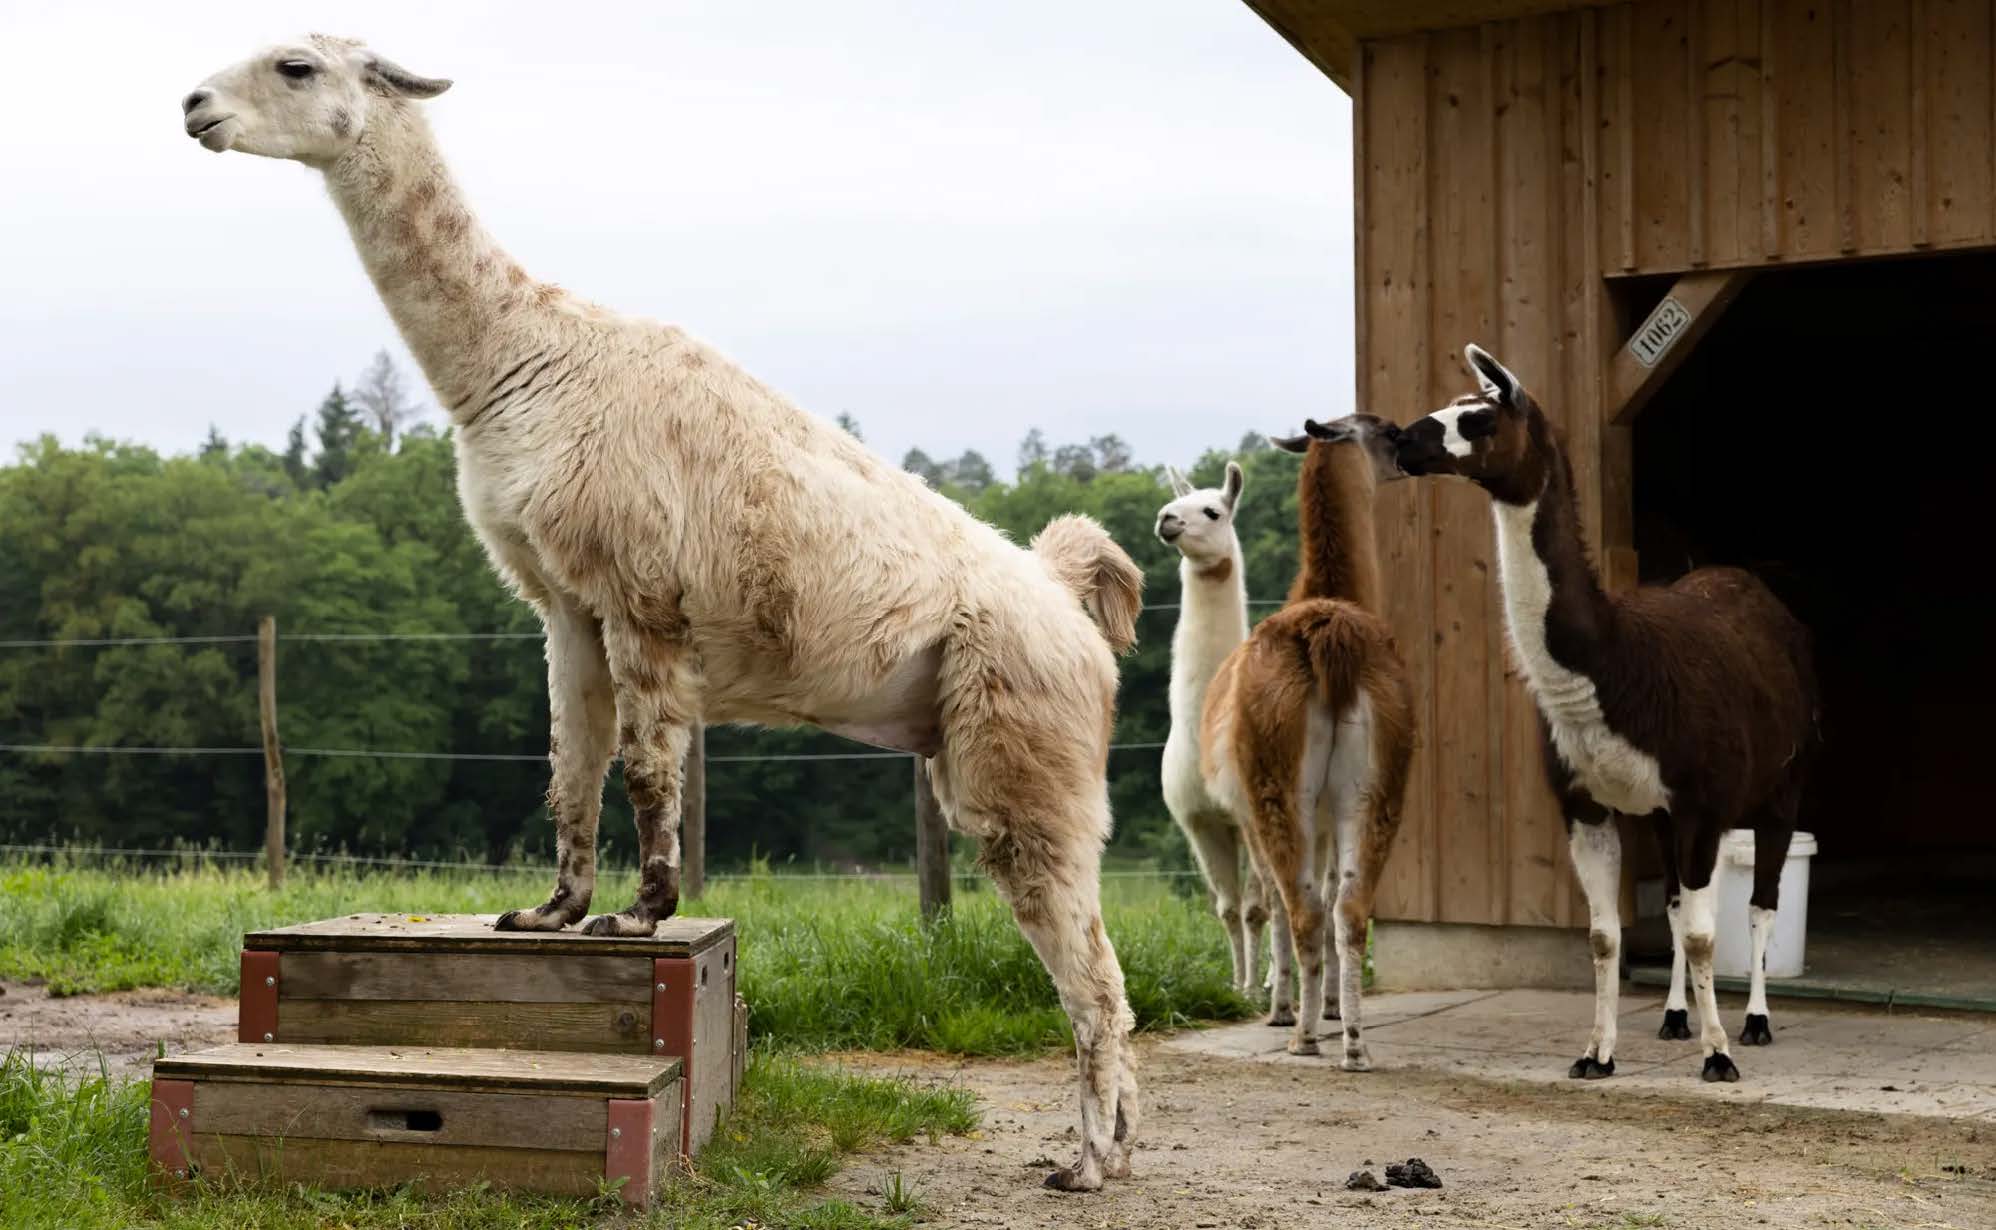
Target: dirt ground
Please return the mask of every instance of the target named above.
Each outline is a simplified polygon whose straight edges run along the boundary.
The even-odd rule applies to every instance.
[[[144,1076],[162,1041],[172,1053],[234,1040],[236,1029],[235,1000],[156,988],[76,997],[52,997],[40,986],[0,981],[0,1050],[15,1045],[33,1045],[47,1062],[58,1062],[71,1055],[102,1055],[107,1069],[118,1075]]]
[[[1502,1230],[1548,1227],[1914,1227],[1980,1230],[1996,1227],[1996,1122],[1742,1104],[1616,1091],[1611,1082],[1541,1085],[1410,1070],[1351,1075],[1337,1070],[1212,1059],[1143,1044],[1146,1119],[1132,1177],[1090,1197],[1045,1192],[1036,1188],[1048,1160],[1070,1161],[1075,1120],[1065,1062],[947,1064],[928,1057],[840,1056],[847,1064],[966,1084],[984,1098],[987,1118],[981,1139],[915,1143],[857,1161],[833,1184],[858,1196],[879,1188],[885,1174],[899,1170],[945,1226],[1135,1228],[1485,1227]],[[1347,1174],[1420,1156],[1443,1180],[1440,1190],[1345,1191]]]
[[[831,1186],[874,1206],[885,1177],[898,1171],[928,1207],[923,1225],[1015,1229],[1052,1226],[1106,1230],[1473,1227],[1506,1230],[1552,1227],[1877,1227],[1978,1230],[1996,1228],[1996,1119],[1936,1117],[1714,1100],[1692,1081],[1682,1095],[1627,1084],[1511,1081],[1411,1065],[1352,1076],[1327,1063],[1238,1060],[1148,1038],[1140,1044],[1146,1113],[1134,1176],[1092,1196],[1059,1195],[1038,1187],[1045,1169],[1075,1151],[1071,1069],[1065,1061],[954,1061],[927,1055],[838,1055],[845,1065],[969,1087],[984,1100],[985,1127],[972,1138],[913,1143],[856,1158]],[[227,1040],[234,1032],[233,1001],[158,990],[51,1000],[40,988],[0,983],[0,1045],[32,1041],[54,1054],[102,1049],[114,1070],[141,1076],[162,1038],[175,1051]],[[1424,1158],[1445,1184],[1437,1191],[1346,1192],[1346,1175],[1411,1157]]]

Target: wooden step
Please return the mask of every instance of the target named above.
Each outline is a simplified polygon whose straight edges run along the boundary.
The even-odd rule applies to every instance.
[[[578,932],[498,932],[492,915],[361,914],[252,933],[243,942],[238,1037],[242,1042],[355,1046],[508,1048],[680,1058],[683,1064],[680,1152],[696,1154],[737,1094],[746,1042],[746,1010],[736,997],[735,924],[727,919],[674,918],[661,923],[655,936],[638,938],[589,937]]]
[[[648,1206],[679,1149],[683,1095],[682,1063],[675,1058],[476,1048],[233,1044],[155,1061],[151,1103],[150,1149],[157,1175],[171,1183],[217,1173],[329,1187],[374,1187],[419,1182],[441,1191],[481,1181],[516,1190],[589,1196],[614,1183],[628,1204]]]

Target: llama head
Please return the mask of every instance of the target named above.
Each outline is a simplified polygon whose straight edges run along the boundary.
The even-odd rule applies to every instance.
[[[1175,497],[1157,513],[1155,535],[1196,565],[1208,565],[1231,558],[1235,549],[1234,516],[1244,483],[1243,471],[1236,462],[1228,461],[1222,487],[1213,489],[1195,489],[1176,468],[1167,467],[1167,474]]]
[[[230,150],[324,166],[334,162],[357,142],[372,116],[410,100],[432,98],[450,87],[450,81],[418,77],[353,40],[313,35],[267,48],[210,76],[182,100],[185,131],[208,149],[218,152]]]
[[[1396,449],[1399,466],[1409,475],[1453,475],[1468,478],[1489,490],[1497,498],[1523,503],[1535,498],[1544,478],[1535,441],[1534,422],[1543,423],[1543,417],[1532,397],[1517,377],[1481,348],[1471,343],[1465,349],[1466,360],[1479,381],[1479,391],[1455,397],[1448,405],[1402,428]]]
[[[1387,482],[1408,477],[1397,462],[1396,451],[1401,428],[1386,420],[1371,414],[1356,413],[1325,423],[1306,418],[1303,435],[1293,437],[1271,437],[1271,444],[1290,452],[1307,453],[1313,441],[1328,444],[1348,444],[1356,446],[1370,463],[1372,476],[1375,482]]]

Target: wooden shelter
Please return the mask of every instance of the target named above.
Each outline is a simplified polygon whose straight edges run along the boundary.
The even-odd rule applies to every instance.
[[[1844,628],[1837,618],[1870,601],[1838,567],[1869,572],[1882,538],[1875,529],[1842,555],[1793,511],[1809,507],[1856,535],[1858,518],[1837,514],[1838,491],[1893,443],[1882,431],[1891,414],[1919,421],[1918,398],[1981,397],[1982,337],[1996,317],[1996,285],[1984,250],[1996,245],[1996,32],[1990,0],[1655,0],[1610,4],[1509,0],[1247,0],[1253,10],[1354,98],[1358,405],[1403,422],[1470,388],[1460,348],[1477,340],[1523,377],[1562,426],[1577,474],[1588,536],[1610,586],[1681,573],[1689,562],[1788,561],[1785,596],[1816,629],[1835,714],[1828,798],[1804,823],[1829,838],[1879,821],[1867,808],[1916,779],[1932,784],[1932,800],[1888,815],[1897,839],[1934,847],[1990,843],[1963,759],[1949,763],[1942,720],[1910,733],[1905,725],[1949,692],[1944,672],[1901,689],[1881,627],[1919,635],[1902,610]],[[1378,911],[1386,919],[1563,927],[1584,926],[1586,910],[1567,868],[1562,823],[1545,783],[1534,706],[1508,667],[1487,498],[1466,483],[1402,483],[1382,493],[1380,529],[1390,611],[1424,706],[1409,811]],[[1901,584],[1958,584],[1965,617],[1940,617],[1926,637],[1971,636],[1978,653],[1952,669],[1990,677],[1975,629],[1991,612],[1987,580],[1947,578],[1938,561]],[[1868,408],[1882,434],[1818,449],[1797,423]],[[1966,495],[1941,508],[1928,488],[1905,486],[1885,501],[1916,499],[1930,516],[1975,515]],[[1761,448],[1754,470],[1730,463],[1721,440]],[[1934,356],[1912,372],[1881,345]],[[1887,750],[1912,762],[1878,778]],[[1630,840],[1632,860],[1648,856],[1648,840]]]

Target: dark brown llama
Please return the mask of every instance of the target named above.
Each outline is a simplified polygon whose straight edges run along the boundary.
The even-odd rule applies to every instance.
[[[1270,1024],[1294,1024],[1291,1053],[1318,1054],[1317,1019],[1343,1016],[1343,1068],[1359,1072],[1370,1067],[1361,1032],[1360,994],[1367,929],[1377,883],[1399,822],[1414,734],[1410,686],[1389,629],[1377,613],[1380,588],[1373,520],[1374,485],[1381,477],[1398,478],[1391,425],[1370,416],[1353,416],[1277,444],[1307,455],[1299,480],[1301,569],[1284,607],[1261,623],[1216,671],[1203,707],[1200,744],[1202,768],[1210,793],[1235,812],[1264,875],[1280,895],[1288,927],[1277,929]],[[1301,1008],[1292,1015],[1292,959],[1301,966]],[[1335,1010],[1328,1001],[1325,985],[1334,958],[1339,973]]]
[[[1481,387],[1399,431],[1396,459],[1408,475],[1456,475],[1475,481],[1492,497],[1507,625],[1517,662],[1539,708],[1548,773],[1565,815],[1574,867],[1587,896],[1596,981],[1596,1016],[1590,1045],[1568,1075],[1591,1080],[1614,1073],[1620,945],[1618,813],[1650,818],[1661,849],[1676,961],[1661,1037],[1689,1038],[1682,976],[1687,962],[1697,1001],[1707,1081],[1738,1080],[1714,997],[1715,868],[1722,835],[1732,827],[1752,827],[1756,837],[1752,901],[1752,992],[1741,1043],[1771,1043],[1764,982],[1765,949],[1773,927],[1779,883],[1816,737],[1817,691],[1808,632],[1759,580],[1736,568],[1701,568],[1670,584],[1610,595],[1600,585],[1583,542],[1571,471],[1555,430],[1518,379],[1474,344],[1465,352]]]

